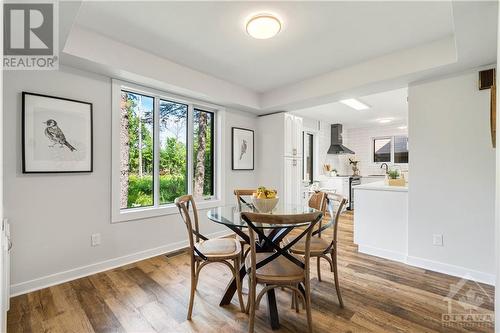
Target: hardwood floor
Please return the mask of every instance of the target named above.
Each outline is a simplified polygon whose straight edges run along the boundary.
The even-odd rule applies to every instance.
[[[183,253],[170,257],[161,256],[13,298],[8,316],[8,332],[177,332],[247,332],[248,317],[239,311],[237,298],[227,307],[217,306],[232,275],[227,268],[221,265],[209,265],[201,274],[195,301],[192,321],[186,321],[189,287],[189,266],[187,254]],[[460,279],[358,253],[353,241],[352,213],[346,213],[342,218],[339,228],[339,262],[340,280],[345,306],[344,310],[339,307],[333,283],[333,274],[328,272],[327,263],[323,262],[323,282],[317,282],[316,269],[312,269],[312,289],[313,323],[315,332],[494,332],[493,327],[475,322],[469,323],[469,327],[443,325],[442,316],[448,314],[448,302],[444,299],[450,293],[450,285],[459,283]],[[460,300],[471,299],[481,304],[473,313],[493,315],[494,287],[467,281],[453,297],[451,313],[459,314],[470,313],[460,305]],[[306,332],[305,310],[298,313],[290,309],[291,299],[289,292],[277,290],[278,306],[282,328],[278,332]],[[256,315],[256,332],[272,332],[268,323],[267,305],[264,299]]]

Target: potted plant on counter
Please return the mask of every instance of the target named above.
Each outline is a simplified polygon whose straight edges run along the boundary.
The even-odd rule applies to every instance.
[[[387,177],[388,185],[391,186],[405,186],[405,178],[400,173],[397,169],[393,170],[389,170],[387,173]]]

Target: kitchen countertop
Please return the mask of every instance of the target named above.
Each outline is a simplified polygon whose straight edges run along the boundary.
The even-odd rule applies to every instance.
[[[408,185],[404,186],[390,186],[385,184],[385,181],[379,181],[371,183],[354,186],[353,187],[354,190],[366,190],[383,191],[408,192]]]
[[[316,178],[319,178],[314,180],[316,181],[320,181],[326,179],[345,178],[347,178],[351,176],[349,175],[340,175],[334,176],[322,175]],[[357,177],[364,178],[383,178],[386,176],[384,175],[365,175],[367,176],[362,175]]]

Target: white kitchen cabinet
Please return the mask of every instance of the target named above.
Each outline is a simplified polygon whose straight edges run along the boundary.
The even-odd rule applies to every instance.
[[[302,118],[287,113],[283,113],[284,129],[284,156],[289,157],[302,157],[302,127],[303,122]],[[279,116],[277,122],[281,121]]]
[[[286,113],[279,113],[266,116],[259,117],[259,128],[256,134],[257,148],[257,159],[259,185],[276,189],[281,200],[288,204],[300,205],[303,201],[302,196],[302,118]]]
[[[294,116],[294,120],[293,123],[294,127],[292,133],[292,134],[294,138],[293,143],[294,147],[292,151],[293,156],[303,157],[303,118]]]
[[[284,152],[283,156],[293,156],[294,144],[294,138],[293,134],[294,124],[294,116],[290,114],[285,113],[284,115],[283,113],[284,129]],[[279,118],[278,121],[280,121]]]
[[[283,202],[288,205],[291,204],[299,205],[303,202],[302,195],[302,180],[301,176],[302,166],[301,160],[296,158],[285,158],[283,175],[284,181],[283,195],[282,198]]]

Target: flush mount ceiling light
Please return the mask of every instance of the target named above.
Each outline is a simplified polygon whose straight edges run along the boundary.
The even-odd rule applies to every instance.
[[[391,122],[394,120],[391,118],[380,118],[382,119],[377,119],[377,121],[381,124],[386,124]]]
[[[346,100],[341,100],[340,102],[356,110],[365,110],[370,108],[369,106],[363,103],[358,100],[354,99],[344,99]]]
[[[282,27],[282,23],[275,15],[266,13],[263,13],[252,16],[246,23],[246,30],[249,35],[254,38],[259,39],[268,39],[273,37],[277,35],[280,31]]]

